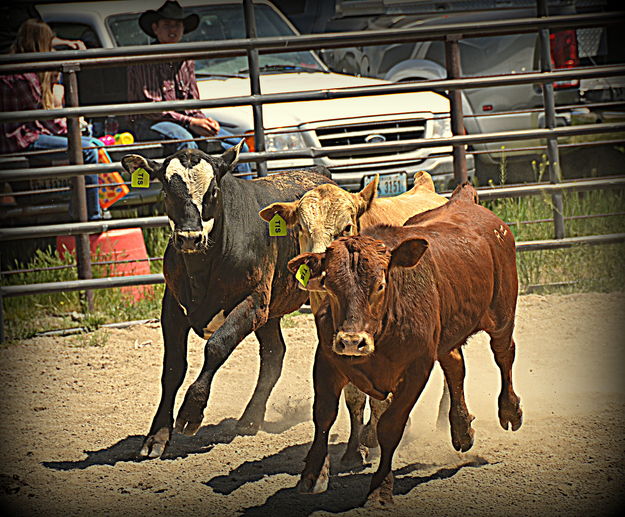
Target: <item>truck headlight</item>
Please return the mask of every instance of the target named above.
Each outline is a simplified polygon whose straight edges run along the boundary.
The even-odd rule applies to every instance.
[[[430,120],[431,128],[432,126],[431,138],[444,138],[452,136],[451,129],[450,118],[449,114],[444,116],[436,116]]]
[[[307,147],[300,132],[292,131],[294,132],[274,133],[267,133],[265,137],[266,151],[278,151],[300,149]]]

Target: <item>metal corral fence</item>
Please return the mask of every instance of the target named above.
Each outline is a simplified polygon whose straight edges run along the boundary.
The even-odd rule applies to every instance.
[[[561,198],[563,192],[625,187],[625,177],[560,182],[557,169],[559,163],[558,138],[579,135],[601,134],[625,131],[625,122],[618,122],[557,127],[553,85],[554,81],[575,80],[625,75],[625,65],[596,66],[552,71],[549,46],[549,31],[562,28],[596,27],[625,22],[625,11],[548,17],[546,0],[537,0],[539,17],[504,21],[489,21],[479,25],[450,24],[431,27],[276,37],[257,38],[252,0],[243,0],[247,39],[118,48],[0,56],[0,74],[28,71],[57,70],[64,72],[67,108],[0,113],[0,122],[67,118],[69,165],[0,171],[0,181],[60,178],[72,177],[72,196],[78,213],[77,222],[42,226],[29,226],[0,229],[0,242],[65,235],[76,235],[78,281],[0,286],[0,340],[4,339],[3,297],[8,297],[78,290],[87,292],[87,305],[92,306],[92,289],[164,283],[163,275],[157,274],[92,279],[88,235],[113,229],[167,226],[167,217],[153,217],[87,222],[84,175],[120,171],[121,163],[83,165],[78,117],[89,117],[248,105],[253,107],[256,151],[242,154],[239,161],[256,162],[259,175],[266,175],[265,161],[340,155],[349,149],[352,154],[366,154],[375,151],[398,151],[419,147],[453,146],[455,182],[467,180],[465,148],[470,144],[515,140],[546,139],[549,183],[477,189],[482,200],[542,194],[550,194],[553,204],[554,240],[517,242],[517,251],[554,249],[583,244],[605,244],[625,241],[625,233],[566,238]],[[313,148],[265,153],[262,104],[389,94],[433,90],[450,92],[452,138],[416,139],[402,142]],[[258,53],[274,53],[300,49],[316,49],[430,40],[444,40],[448,79],[400,83],[376,86],[262,95],[259,84]],[[159,62],[233,55],[248,55],[251,95],[214,99],[88,106],[79,106],[76,72],[85,69],[143,62]],[[546,128],[465,135],[460,90],[468,88],[514,85],[519,84],[542,84]],[[461,78],[458,40],[468,37],[537,32],[540,38],[541,71],[498,76]]]

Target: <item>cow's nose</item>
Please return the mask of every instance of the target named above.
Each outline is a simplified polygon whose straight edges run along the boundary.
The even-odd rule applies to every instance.
[[[340,355],[361,356],[372,354],[374,348],[372,339],[366,332],[345,332],[341,331],[337,333],[334,345],[334,352]]]
[[[180,251],[196,251],[199,247],[201,243],[202,239],[201,235],[190,235],[186,234],[176,233],[174,238],[176,246]]]

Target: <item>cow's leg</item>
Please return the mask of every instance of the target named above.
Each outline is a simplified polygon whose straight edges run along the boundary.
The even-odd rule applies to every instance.
[[[366,399],[366,395],[352,384],[348,383],[343,390],[350,418],[350,434],[346,449],[341,459],[341,465],[345,468],[362,466],[368,454],[367,448],[360,443],[360,438],[363,427],[363,416]]]
[[[372,478],[366,504],[368,506],[381,506],[392,504],[393,476],[391,471],[393,455],[401,439],[411,411],[423,390],[427,382],[433,366],[433,360],[424,357],[411,365],[393,395],[391,403],[384,413],[382,414],[378,423],[378,438],[380,445],[380,460],[378,468]]]
[[[392,400],[392,394],[382,401],[371,398],[369,399],[371,412],[369,421],[366,425],[361,435],[361,443],[367,447],[371,448],[375,448],[379,446],[377,434],[377,426],[380,417],[388,407]]]
[[[223,364],[240,342],[249,334],[261,326],[267,321],[268,311],[268,305],[260,294],[254,293],[242,301],[229,313],[221,327],[220,326],[206,343],[204,351],[204,363],[198,377],[189,387],[177,417],[175,427],[176,431],[192,436],[199,428],[203,419],[203,412],[207,404],[212,380],[219,367]]]
[[[473,445],[475,432],[471,427],[471,423],[474,419],[474,416],[470,414],[467,408],[464,395],[464,389],[465,367],[463,354],[460,348],[456,348],[445,354],[440,355],[438,359],[445,375],[446,384],[449,386],[450,398],[450,407],[448,415],[451,430],[452,444],[457,451],[464,452],[468,451]]]
[[[494,354],[495,361],[501,372],[501,391],[498,400],[499,409],[498,414],[501,427],[506,430],[510,428],[514,431],[518,430],[521,426],[522,422],[522,411],[520,405],[520,399],[514,391],[512,379],[512,367],[515,356],[515,343],[512,336],[513,326],[509,325],[507,329],[500,333],[489,333],[491,337],[491,348]]]
[[[446,430],[449,420],[449,412],[451,405],[450,396],[450,392],[447,380],[445,378],[443,385],[443,391],[439,403],[439,407],[437,419],[436,426],[438,430]]]
[[[329,431],[336,419],[338,411],[338,404],[341,391],[348,381],[334,369],[318,352],[316,356],[313,371],[314,396],[313,417],[315,428],[314,439],[305,461],[305,466],[297,486],[299,493],[319,494],[327,490],[330,471],[328,448]]]
[[[280,318],[272,318],[255,332],[260,345],[260,372],[255,390],[237,425],[237,433],[251,435],[256,434],[264,420],[267,402],[272,391],[281,374],[286,347],[280,328]]]
[[[162,455],[171,437],[173,425],[173,411],[176,395],[185,377],[187,366],[187,343],[190,326],[181,308],[169,290],[166,288],[163,300],[161,317],[164,342],[164,358],[161,379],[161,400],[147,437],[140,452],[141,456],[154,458]]]

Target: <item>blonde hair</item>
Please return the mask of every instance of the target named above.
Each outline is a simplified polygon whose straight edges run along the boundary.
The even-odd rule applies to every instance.
[[[19,28],[16,39],[11,48],[11,52],[16,53],[41,52],[49,52],[53,50],[52,41],[54,37],[54,33],[48,24],[40,20],[29,18]],[[42,94],[42,105],[44,109],[52,109],[54,105],[53,83],[58,79],[58,72],[54,71],[44,71],[37,73],[40,82]]]

